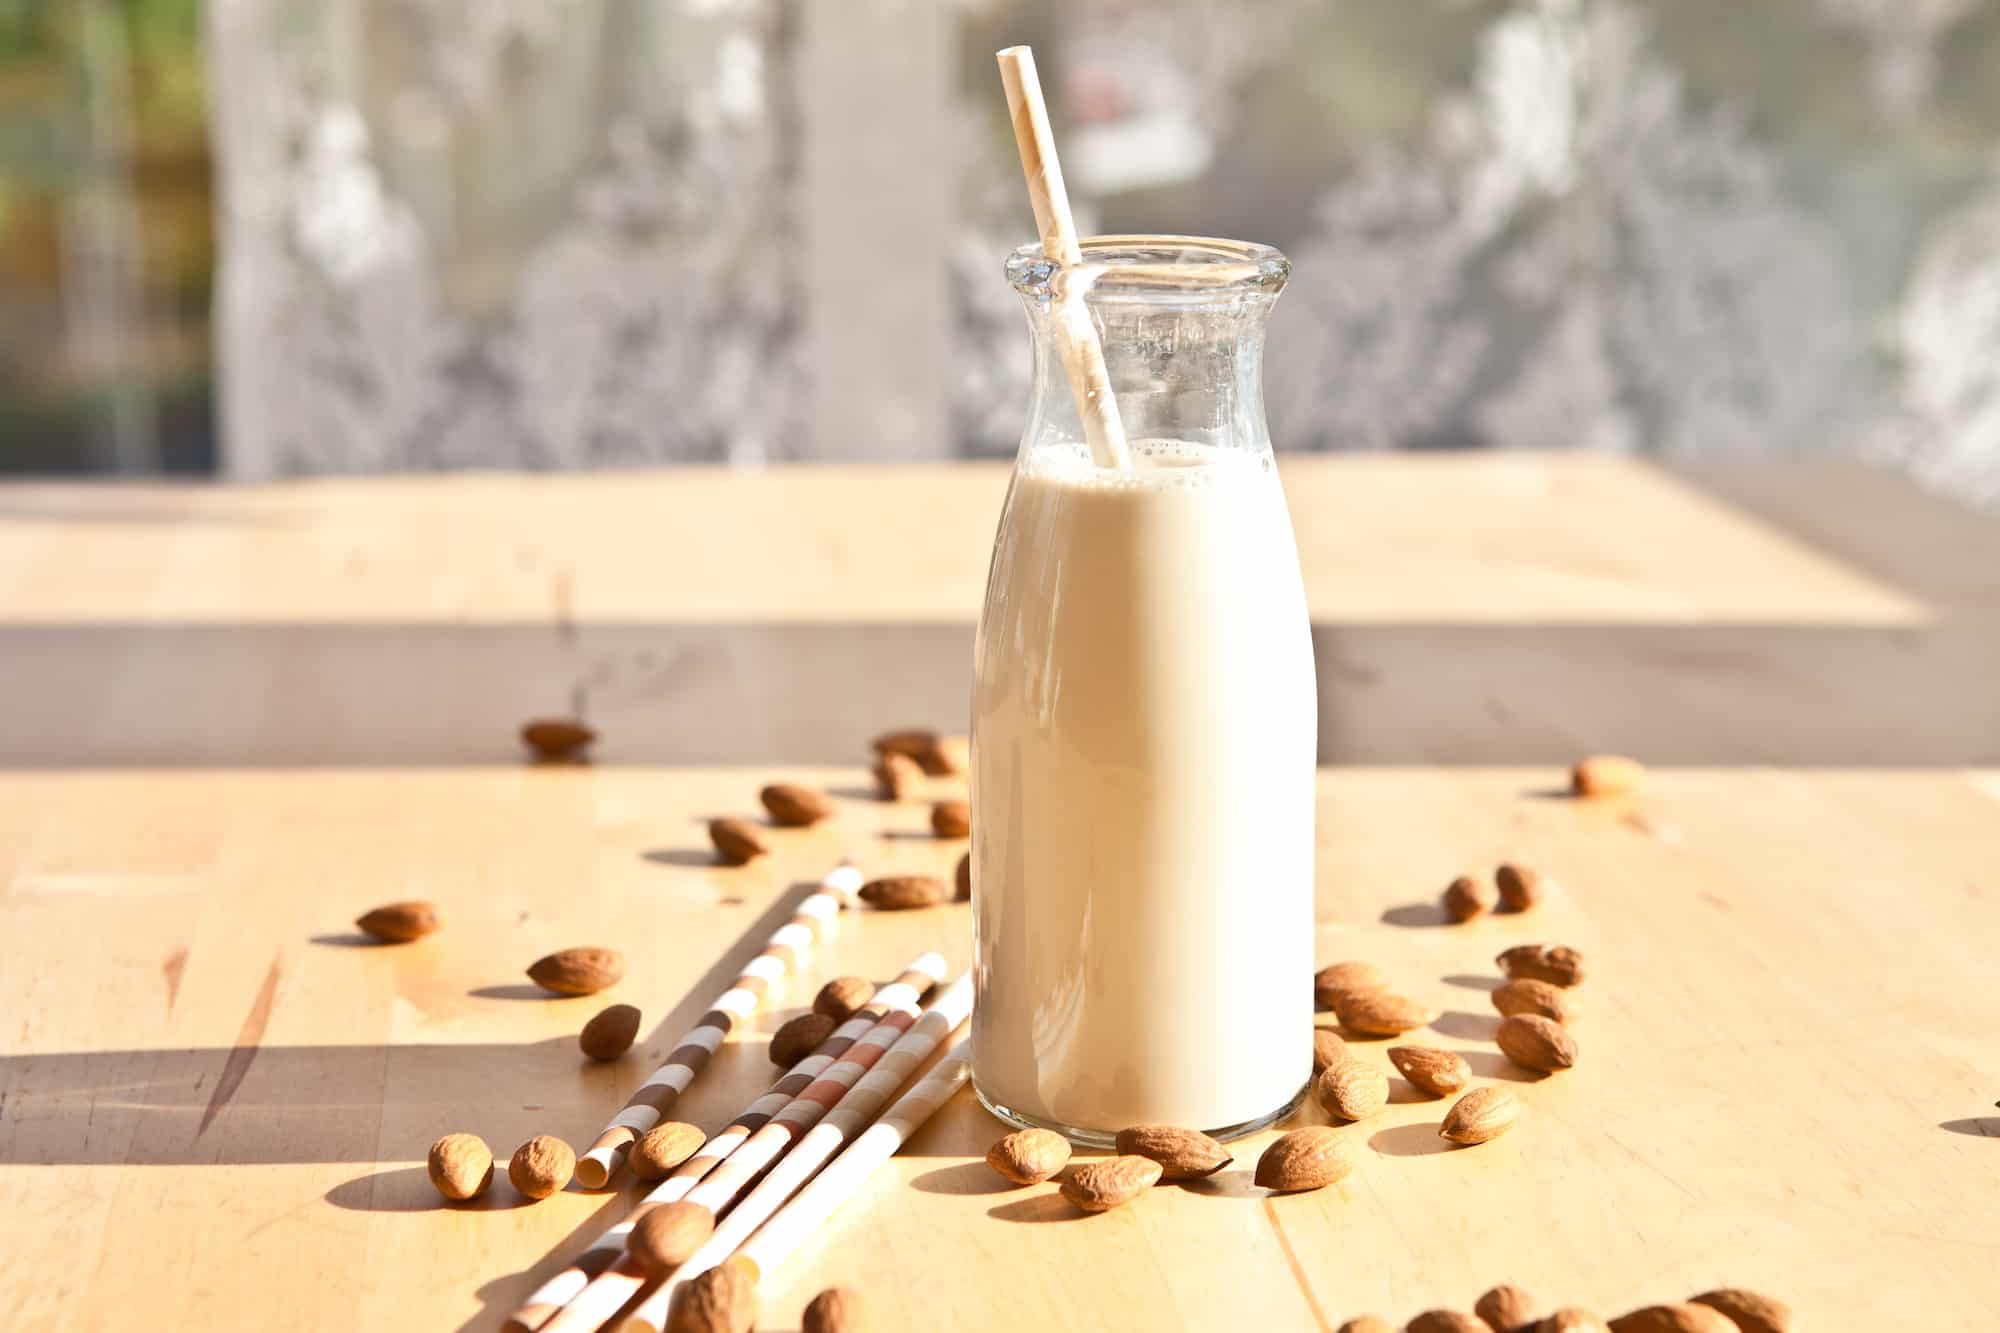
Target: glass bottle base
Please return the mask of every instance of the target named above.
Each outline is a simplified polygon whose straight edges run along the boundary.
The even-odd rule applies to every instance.
[[[1077,1146],[1111,1150],[1115,1145],[1116,1131],[1093,1130],[1044,1119],[1015,1110],[989,1097],[974,1077],[973,1088],[976,1098],[991,1114],[1015,1128],[1049,1130],[1060,1134]],[[1210,1137],[1225,1142],[1259,1132],[1289,1117],[1302,1104],[1308,1085],[1303,1085],[1288,1101],[1271,1112],[1233,1125],[1202,1130]]]

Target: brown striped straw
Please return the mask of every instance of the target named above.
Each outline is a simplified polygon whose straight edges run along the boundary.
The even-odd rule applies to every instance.
[[[857,1080],[841,1101],[820,1120],[721,1221],[713,1235],[660,1286],[635,1308],[624,1327],[625,1333],[663,1326],[675,1288],[726,1260],[758,1227],[779,1212],[784,1203],[863,1130],[914,1071],[922,1065],[970,1014],[974,994],[969,974],[962,977],[929,1008],[915,1026]]]
[[[890,1013],[740,1146],[684,1196],[686,1201],[718,1214],[824,1115],[845,1098],[858,1080],[924,1021],[912,1012]],[[583,1292],[545,1327],[544,1333],[577,1333],[598,1328],[643,1290],[648,1277],[623,1257],[593,1279]],[[962,1014],[971,1002],[970,976],[962,976],[933,1001],[923,1018],[945,1006]]]
[[[635,1091],[576,1164],[575,1180],[586,1189],[603,1188],[616,1175],[639,1136],[661,1120],[737,1024],[757,1009],[772,983],[786,975],[846,900],[861,886],[860,870],[844,861],[824,877],[817,889],[800,903],[791,919],[773,933],[762,952],[746,964],[736,981],[680,1040],[661,1066]]]
[[[538,1333],[621,1254],[633,1225],[649,1208],[680,1200],[710,1170],[808,1086],[891,1011],[916,1011],[922,998],[944,975],[945,963],[940,955],[928,952],[911,961],[901,975],[874,995],[869,1003],[838,1027],[814,1052],[797,1063],[685,1163],[647,1194],[621,1222],[610,1228],[564,1270],[547,1280],[503,1325],[504,1333]]]

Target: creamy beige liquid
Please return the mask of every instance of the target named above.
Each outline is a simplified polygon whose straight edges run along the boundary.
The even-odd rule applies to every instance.
[[[1316,692],[1309,626],[1288,511],[1268,453],[1142,441],[1133,473],[1097,470],[1078,445],[1031,447],[1019,464],[994,555],[978,648],[973,775],[977,1003],[973,1025],[975,1083],[986,1100],[1035,1120],[1105,1134],[1142,1121],[1218,1130],[1261,1118],[1289,1104],[1310,1074]]]

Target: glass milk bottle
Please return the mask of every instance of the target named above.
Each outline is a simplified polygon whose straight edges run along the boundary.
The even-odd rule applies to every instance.
[[[973,727],[974,1087],[1000,1117],[1101,1146],[1128,1125],[1161,1122],[1227,1136],[1260,1128],[1292,1109],[1311,1073],[1316,692],[1309,622],[1289,515],[1274,464],[1262,403],[1261,356],[1266,319],[1290,272],[1281,253],[1241,242],[1177,237],[1103,237],[1084,241],[1082,270],[1068,274],[1032,246],[1011,255],[1006,275],[1026,301],[1035,355],[1031,409],[996,540],[978,638]],[[1134,466],[1123,470],[1093,464],[1056,337],[1056,283],[1084,282]]]

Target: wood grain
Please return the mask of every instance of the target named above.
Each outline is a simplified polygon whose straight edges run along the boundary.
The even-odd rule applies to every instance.
[[[431,1139],[464,1128],[504,1155],[537,1131],[584,1143],[834,855],[852,852],[867,873],[950,873],[958,851],[928,837],[924,800],[889,807],[868,796],[866,738],[892,725],[962,726],[970,636],[1005,471],[985,467],[343,482],[237,489],[30,485],[0,491],[0,1060],[0,1321],[13,1328],[489,1329],[629,1204],[627,1192],[440,1206],[421,1165]],[[1442,1018],[1423,1040],[1467,1053],[1479,1084],[1506,1078],[1525,1108],[1515,1131],[1475,1150],[1437,1139],[1442,1103],[1401,1098],[1350,1133],[1372,1150],[1339,1187],[1266,1200],[1247,1183],[1260,1138],[1219,1176],[1080,1220],[1045,1187],[1006,1191],[979,1159],[1000,1129],[961,1094],[764,1286],[767,1325],[783,1329],[830,1282],[862,1289],[889,1328],[1330,1327],[1353,1314],[1464,1307],[1499,1280],[1607,1313],[1730,1283],[1782,1295],[1811,1329],[1991,1329],[2000,1319],[1991,1201],[2000,1177],[1992,944],[2000,935],[2000,528],[1848,465],[1662,472],[1625,459],[1509,456],[1288,461],[1322,669],[1318,959],[1369,958]],[[924,946],[969,961],[967,908],[849,915],[676,1108],[714,1129],[769,1081],[761,1044],[834,974],[888,975]],[[1589,953],[1577,1069],[1526,1082],[1491,1047],[1493,954],[1541,938]],[[757,788],[783,778],[831,789],[840,811],[743,870],[712,865],[702,820],[757,811]],[[1507,858],[1544,868],[1555,886],[1535,915],[1439,925],[1437,886]],[[627,981],[592,1000],[539,999],[518,978],[533,958],[578,943],[616,943],[633,961]],[[513,730],[584,682],[602,739],[595,765],[525,766]],[[1637,798],[1592,804],[1553,797],[1567,759],[1627,747],[1655,765]],[[404,896],[437,901],[446,928],[408,946],[366,946],[348,925],[364,907]],[[582,1060],[574,1032],[612,1001],[644,1009],[641,1042],[609,1067]],[[1386,1069],[1386,1042],[1353,1042]]]

